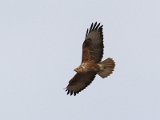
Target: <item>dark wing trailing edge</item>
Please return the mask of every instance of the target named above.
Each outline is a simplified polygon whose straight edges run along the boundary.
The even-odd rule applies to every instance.
[[[92,23],[89,30],[88,28],[86,32],[86,37],[84,43],[83,41],[83,46],[82,50],[83,48],[82,55],[82,62],[91,61],[95,61],[96,63],[100,62],[103,56],[103,47],[104,49],[103,42],[103,34],[102,29],[103,31],[103,25],[100,26],[100,23],[97,24],[97,21],[96,23]]]
[[[84,89],[94,80],[96,73],[92,72],[87,72],[83,74],[76,73],[74,77],[69,81],[69,84],[66,88],[67,94],[73,95],[71,94],[75,95],[74,96]]]

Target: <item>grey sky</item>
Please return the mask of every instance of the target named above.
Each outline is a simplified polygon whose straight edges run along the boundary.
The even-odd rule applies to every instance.
[[[160,57],[159,53],[160,49],[160,0],[81,0],[77,1],[73,0],[29,0],[25,1],[19,0],[2,0],[0,3],[0,120],[160,120],[160,79],[159,75],[160,61]],[[79,65],[81,60],[81,47],[84,40],[85,33],[90,24],[95,21],[100,22],[104,25],[104,59],[111,56],[116,62],[116,68],[114,73],[106,79],[101,79],[98,75],[90,86],[75,97],[66,95],[64,89],[75,73],[73,69]]]

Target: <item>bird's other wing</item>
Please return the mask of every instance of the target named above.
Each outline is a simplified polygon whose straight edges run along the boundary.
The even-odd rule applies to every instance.
[[[87,72],[82,74],[76,73],[75,75],[69,82],[68,86],[66,88],[67,94],[73,95],[71,94],[75,95],[74,96],[84,89],[94,80],[96,73],[92,72]]]
[[[83,41],[82,52],[82,62],[90,61],[94,61],[96,63],[100,62],[103,56],[103,47],[104,49],[103,40],[103,34],[102,29],[103,31],[103,26],[96,22],[96,23],[93,24],[93,22],[88,30],[87,28],[86,34],[86,37],[84,43]]]

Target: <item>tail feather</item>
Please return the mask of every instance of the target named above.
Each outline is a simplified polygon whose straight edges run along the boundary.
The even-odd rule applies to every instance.
[[[115,63],[113,59],[111,58],[107,58],[107,59],[103,61],[98,64],[100,68],[100,71],[98,73],[99,76],[103,78],[107,77],[108,76],[113,72],[115,65]]]

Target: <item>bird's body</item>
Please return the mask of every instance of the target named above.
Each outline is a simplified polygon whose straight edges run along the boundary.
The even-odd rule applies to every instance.
[[[93,72],[91,71],[98,72],[100,70],[99,66],[97,66],[99,65],[94,62],[95,61],[91,62],[93,61],[89,62],[84,62],[77,68],[74,70],[78,73],[91,72]]]
[[[80,66],[75,69],[73,69],[77,72],[75,76],[70,80],[68,85],[66,88],[67,94],[73,95],[72,94],[76,95],[78,93],[82,90],[86,88],[94,79],[96,75],[97,74],[103,78],[104,78],[110,75],[114,69],[115,65],[114,60],[113,62],[112,58],[109,58],[101,62],[101,60],[103,56],[103,50],[104,46],[103,43],[103,39],[102,24],[100,27],[100,22],[98,25],[97,22],[94,25],[92,22],[90,29],[87,29],[85,41],[83,42],[82,51],[82,61],[80,65]]]

